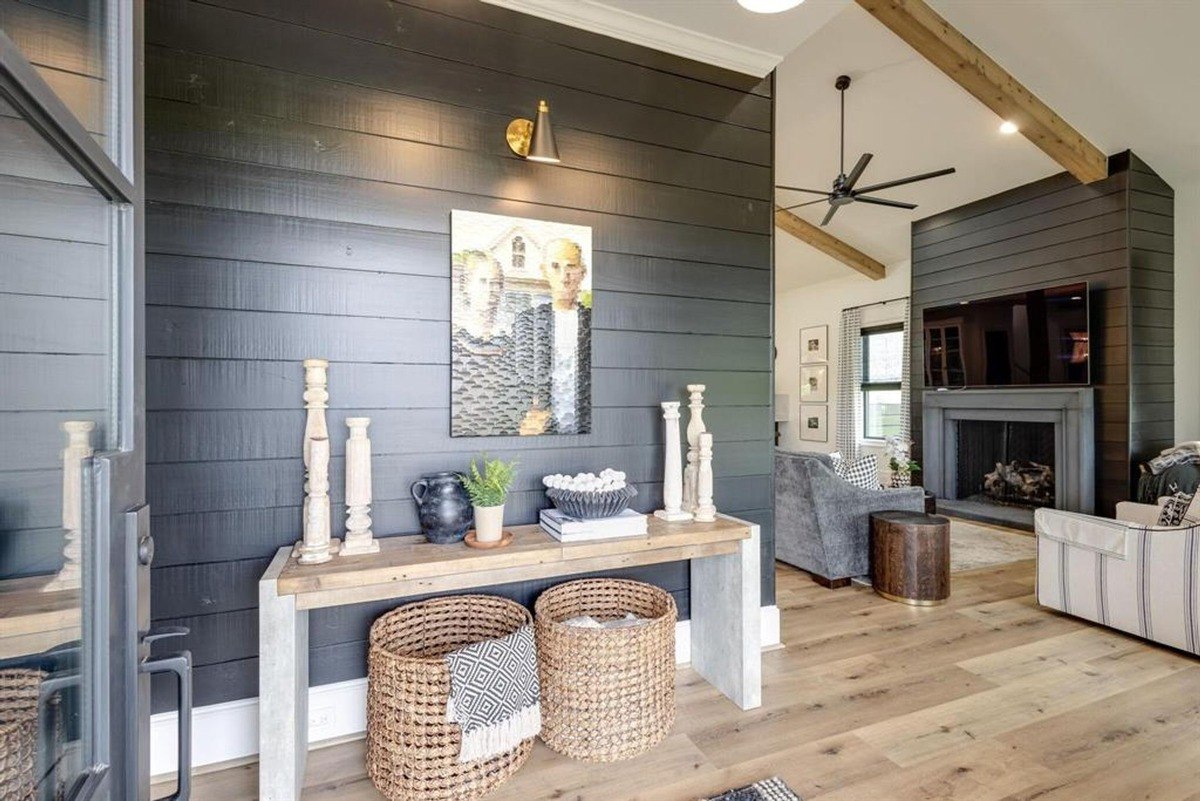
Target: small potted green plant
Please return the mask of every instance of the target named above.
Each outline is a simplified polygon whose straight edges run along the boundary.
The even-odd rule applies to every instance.
[[[481,469],[476,459],[472,459],[469,471],[460,475],[460,480],[471,500],[474,510],[476,541],[480,543],[493,543],[501,540],[503,532],[504,504],[517,473],[517,462],[489,458],[485,452],[477,460],[483,464]]]

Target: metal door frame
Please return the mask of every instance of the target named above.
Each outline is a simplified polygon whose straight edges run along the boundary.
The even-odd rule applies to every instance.
[[[68,791],[73,801],[139,801],[149,798],[149,716],[150,712],[149,643],[149,565],[153,552],[145,503],[145,399],[143,113],[143,0],[115,0],[105,5],[104,40],[112,45],[106,55],[113,155],[106,153],[7,36],[0,30],[0,94],[113,206],[111,242],[113,288],[112,399],[113,449],[96,454],[84,467],[85,514],[92,537],[84,546],[92,565],[107,567],[86,574],[84,590],[92,604],[92,619],[86,620],[95,641],[88,673],[93,710],[93,760],[82,781]],[[190,685],[181,673],[181,689]]]

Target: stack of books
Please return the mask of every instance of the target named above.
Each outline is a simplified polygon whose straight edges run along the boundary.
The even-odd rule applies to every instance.
[[[647,532],[647,515],[628,509],[611,517],[592,519],[583,519],[571,517],[556,508],[542,510],[540,514],[540,526],[551,536],[564,543],[637,536],[645,536]]]

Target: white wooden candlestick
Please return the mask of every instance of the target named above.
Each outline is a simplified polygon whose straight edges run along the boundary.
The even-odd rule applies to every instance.
[[[712,468],[713,446],[713,435],[706,432],[699,435],[699,459],[697,475],[697,507],[693,518],[699,522],[712,522],[716,520],[716,510],[713,500],[713,472]]]
[[[681,450],[679,422],[680,418],[680,402],[661,402],[665,430],[665,448],[663,494],[665,508],[655,511],[655,516],[666,521],[686,521],[692,518],[691,514],[682,510],[683,485],[682,480]]]
[[[328,360],[310,357],[303,362],[305,370],[305,389],[303,396],[306,412],[306,420],[303,443],[303,460],[305,472],[303,525],[306,529],[308,523],[308,507],[310,490],[309,477],[311,458],[311,441],[318,438],[328,438],[326,411],[328,407]]]
[[[57,575],[43,587],[43,591],[56,591],[80,588],[82,575],[82,462],[93,455],[93,449],[90,441],[91,433],[97,425],[91,421],[66,421],[60,424],[60,428],[67,436],[67,444],[61,454],[62,462],[62,526],[66,533],[63,552],[64,562]]]
[[[331,518],[328,469],[329,463],[329,442],[327,438],[313,438],[309,443],[310,465],[304,535],[297,548],[301,564],[316,564],[328,561],[336,550],[331,539]]]
[[[697,482],[698,478],[699,435],[707,431],[703,419],[703,393],[706,388],[704,384],[694,384],[686,386],[690,395],[689,408],[690,414],[687,429],[688,448],[687,463],[683,478],[683,511],[694,512],[698,504]]]
[[[379,543],[374,540],[371,526],[370,507],[372,500],[371,447],[367,433],[370,417],[351,417],[344,420],[350,432],[346,445],[346,477],[345,500],[347,508],[346,532],[339,554],[345,556],[377,553],[380,549]]]

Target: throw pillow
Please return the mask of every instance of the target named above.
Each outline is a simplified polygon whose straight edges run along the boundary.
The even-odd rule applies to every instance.
[[[1193,499],[1192,495],[1180,492],[1163,499],[1157,526],[1179,526],[1183,524]]]
[[[870,454],[865,454],[855,458],[842,460],[837,471],[839,476],[854,486],[867,490],[880,490],[880,485],[878,470],[878,462],[875,456]]]

